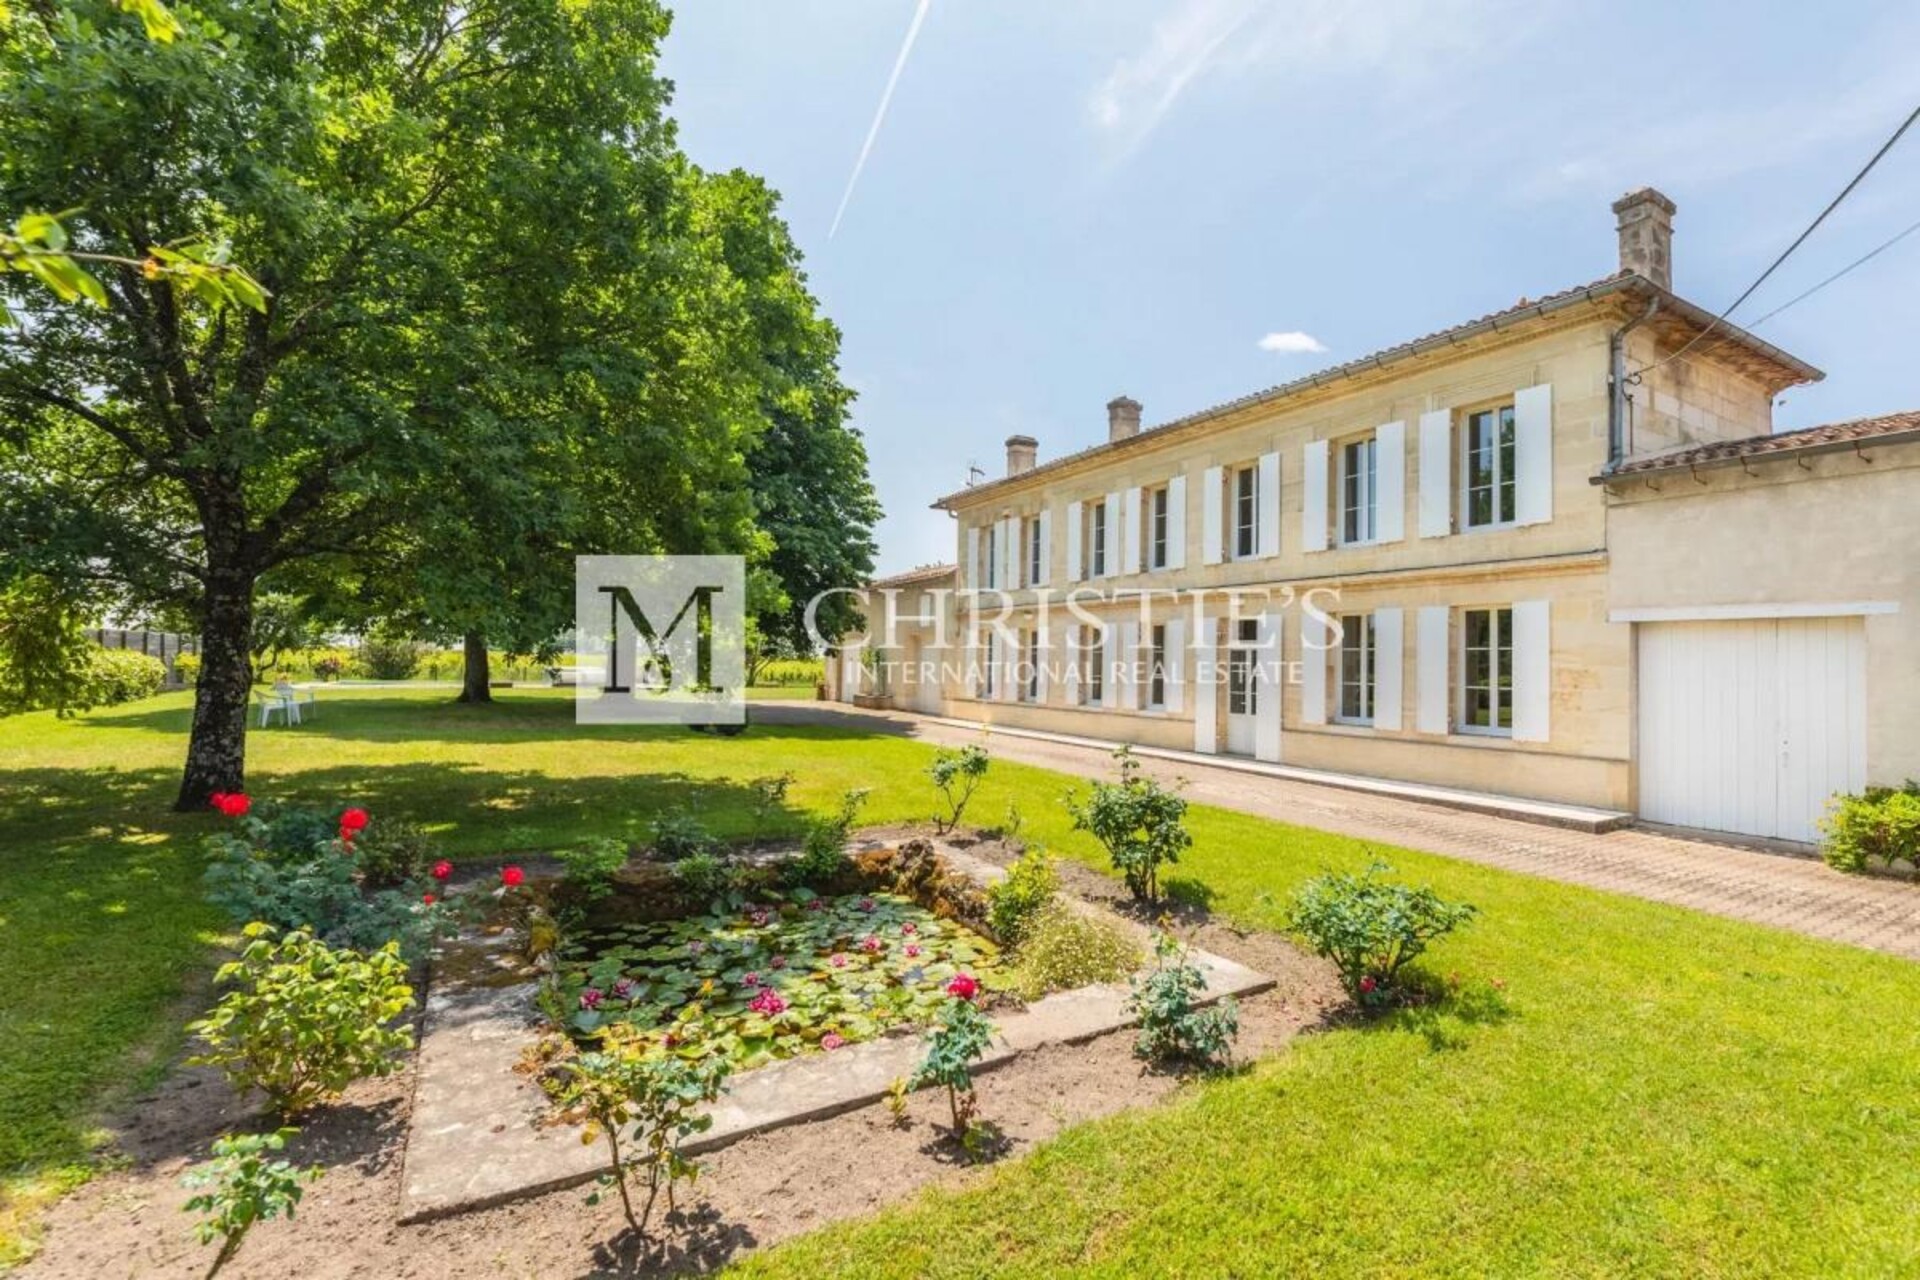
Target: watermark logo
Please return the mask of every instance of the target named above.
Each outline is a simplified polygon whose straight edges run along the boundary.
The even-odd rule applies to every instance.
[[[745,723],[746,691],[745,560],[737,556],[584,556],[576,558],[576,722],[584,724],[635,724],[739,725]]]

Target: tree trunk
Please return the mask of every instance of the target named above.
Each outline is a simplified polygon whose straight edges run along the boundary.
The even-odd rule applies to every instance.
[[[463,687],[458,700],[463,703],[491,703],[489,654],[484,635],[470,631],[464,637],[464,664]]]
[[[216,570],[210,573],[204,593],[201,623],[202,660],[185,770],[175,809],[182,812],[205,810],[213,793],[244,791],[246,730],[252,681],[249,647],[251,638],[253,579],[251,573]]]

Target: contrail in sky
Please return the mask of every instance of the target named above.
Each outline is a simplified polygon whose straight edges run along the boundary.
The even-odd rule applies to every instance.
[[[931,5],[931,0],[919,0],[912,21],[891,72],[877,110],[850,177],[829,233],[829,241],[836,234],[884,121],[894,92]]]

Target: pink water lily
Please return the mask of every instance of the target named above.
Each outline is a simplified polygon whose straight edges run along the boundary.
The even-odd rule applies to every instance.
[[[805,905],[805,909],[811,912],[819,912],[825,910],[825,901],[817,897],[808,901]]]
[[[744,986],[750,989],[760,987],[763,983],[761,977],[757,971],[752,971],[744,975],[742,982]]]
[[[862,898],[858,904],[858,909],[863,912],[870,913],[876,909],[876,904],[874,900],[870,898]]]
[[[590,987],[583,991],[579,998],[580,1007],[587,1010],[596,1010],[602,1002],[603,994],[599,989]]]
[[[819,1043],[822,1049],[830,1051],[842,1047],[847,1043],[844,1037],[835,1032],[829,1032],[822,1037]]]
[[[884,945],[876,935],[867,935],[860,943],[861,948],[868,953],[876,953],[882,950]]]
[[[780,970],[785,968],[787,964],[787,958],[783,955],[775,955],[770,958],[769,964],[772,969],[776,970]]]
[[[636,984],[632,979],[622,977],[612,985],[611,992],[616,999],[623,1000],[630,999],[635,988]]]
[[[843,953],[834,953],[829,959],[830,965],[835,968],[844,968],[847,963],[847,956]]]
[[[917,933],[917,927],[913,922],[909,921],[904,923],[901,927],[902,934],[911,936]]]
[[[748,1005],[752,1011],[769,1017],[778,1015],[786,1010],[787,1005],[783,998],[773,988],[765,988]]]
[[[771,913],[766,908],[753,908],[748,914],[750,922],[757,927],[764,927],[771,919]]]
[[[916,958],[921,955],[922,949],[918,944],[907,944],[904,949],[904,953],[907,958]]]

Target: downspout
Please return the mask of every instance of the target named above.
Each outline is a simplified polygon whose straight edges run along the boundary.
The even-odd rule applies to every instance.
[[[1662,304],[1656,295],[1650,302],[1645,312],[1610,334],[1609,343],[1610,371],[1610,390],[1608,432],[1608,455],[1603,474],[1612,474],[1625,458],[1625,419],[1627,399],[1625,363],[1625,340],[1629,333],[1652,318]]]

